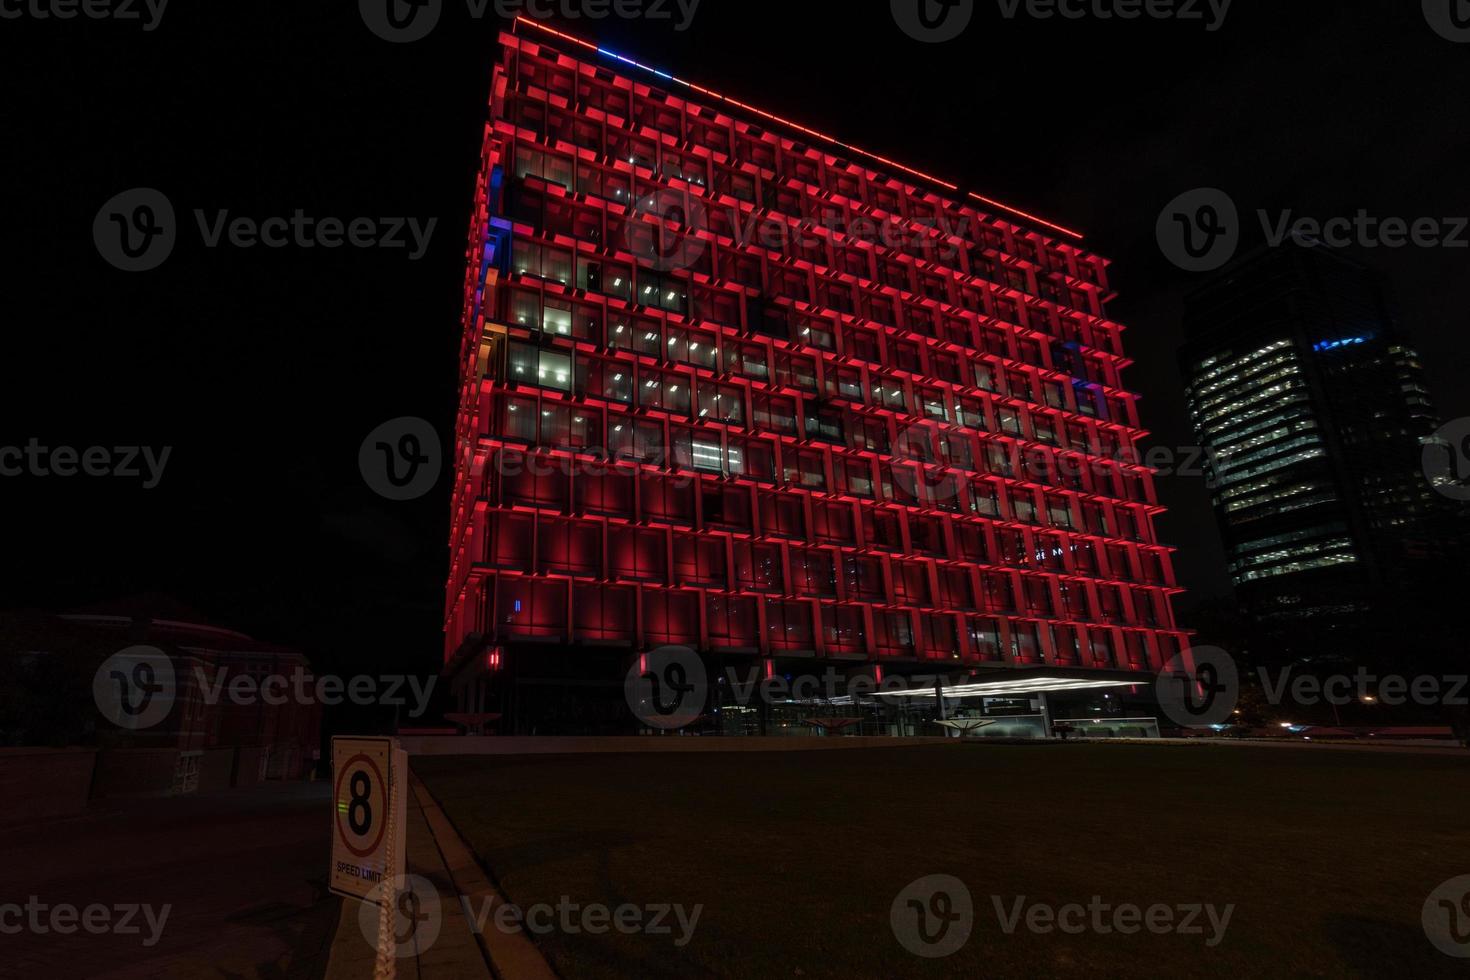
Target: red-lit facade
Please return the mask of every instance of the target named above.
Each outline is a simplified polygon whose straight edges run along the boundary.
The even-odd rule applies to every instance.
[[[524,22],[501,39],[470,239],[446,624],[446,656],[497,670],[508,650],[640,650],[681,643],[716,657],[811,658],[851,665],[1042,666],[1138,671],[1142,683],[1186,644],[1174,620],[1172,554],[1154,535],[1159,506],[1149,469],[1135,463],[1140,430],[1135,396],[1122,387],[1122,326],[1107,317],[1107,261],[1081,248],[1074,232],[1010,210],[906,167],[758,115],[759,111]]]

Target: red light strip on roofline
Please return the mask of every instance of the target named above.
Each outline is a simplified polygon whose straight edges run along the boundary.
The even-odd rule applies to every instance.
[[[551,35],[590,51],[609,57],[685,87],[700,94],[822,140],[844,150],[860,155],[884,165],[937,184],[952,192],[959,192],[959,186],[954,184],[772,113],[765,111],[712,90],[651,67],[579,38],[544,25],[535,20],[522,15],[515,18],[515,24],[522,24]],[[967,192],[968,196],[989,206],[1006,212],[1079,240],[1084,237],[1081,233],[973,192]]]

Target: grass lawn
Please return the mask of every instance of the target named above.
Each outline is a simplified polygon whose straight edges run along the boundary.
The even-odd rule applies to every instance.
[[[1421,926],[1421,907],[1435,886],[1470,869],[1470,757],[1226,746],[1059,745],[1013,746],[959,744],[812,752],[419,758],[413,765],[510,900],[523,906],[558,902],[704,905],[691,941],[677,949],[671,936],[555,934],[536,940],[564,977],[792,977],[1466,976],[1470,960],[1448,958],[1430,946]],[[1137,904],[1236,906],[1222,940],[1210,949],[1205,935],[1112,934],[1003,932],[992,895],[1010,912],[1016,902]],[[973,895],[974,930],[966,946],[945,959],[921,959],[901,947],[890,925],[890,905],[905,886],[930,873],[954,875]]]

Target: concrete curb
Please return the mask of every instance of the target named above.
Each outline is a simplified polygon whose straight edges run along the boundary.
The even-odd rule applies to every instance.
[[[446,830],[435,824],[447,824],[439,808],[413,779],[406,805],[408,824],[406,830],[407,851],[405,873],[426,878],[440,897],[440,919],[438,935],[430,946],[395,960],[396,975],[399,980],[466,980],[493,976],[487,956],[468,919],[460,895],[466,893],[447,856],[442,839],[447,834],[455,846],[460,844],[451,827]],[[375,976],[377,948],[363,933],[359,918],[365,905],[357,900],[344,899],[331,945],[325,980],[361,980]],[[435,816],[426,812],[425,800]]]
[[[420,806],[453,885],[456,895],[469,902],[469,909],[497,909],[509,902],[486,877],[467,842],[461,837],[424,784],[411,774],[410,782],[413,793]],[[500,980],[556,980],[557,976],[530,938],[523,932],[507,932],[493,927],[493,911],[486,928],[477,929],[466,920],[466,925],[475,936],[493,974]]]

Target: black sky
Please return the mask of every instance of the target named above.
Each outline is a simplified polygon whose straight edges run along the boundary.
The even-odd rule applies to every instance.
[[[366,30],[355,3],[171,4],[156,31],[113,22],[0,20],[6,262],[0,349],[5,379],[0,444],[174,446],[163,484],[150,492],[117,480],[0,479],[5,529],[3,605],[57,609],[137,591],[171,592],[222,622],[336,661],[424,664],[437,658],[446,554],[448,476],[428,498],[396,505],[370,493],[357,472],[357,447],[375,425],[401,414],[430,418],[447,437],[454,407],[463,244],[498,22],[472,20],[454,0],[428,40],[392,46]],[[1115,260],[1116,317],[1129,325],[1130,387],[1143,393],[1143,420],[1164,446],[1190,443],[1175,362],[1182,294],[1198,280],[1169,266],[1153,241],[1156,215],[1178,193],[1201,185],[1226,189],[1249,216],[1257,207],[1324,218],[1358,211],[1408,218],[1470,215],[1469,49],[1434,34],[1417,3],[1236,2],[1216,33],[1194,22],[1007,20],[985,1],[962,39],[935,47],[914,42],[897,28],[886,5],[703,0],[688,33],[661,22],[559,22],[567,30],[1087,232],[1086,245]],[[1391,276],[1445,416],[1470,415],[1463,292],[1470,250],[1401,248],[1358,254]],[[193,208],[243,215],[404,216],[439,219],[427,256],[411,263],[401,251],[204,249],[190,226]],[[160,270],[129,276],[102,262],[91,242],[92,219],[107,198],[136,185],[162,189],[187,222],[178,249]],[[1180,572],[1197,597],[1225,590],[1223,563],[1201,481],[1165,479],[1164,539],[1181,547]]]

